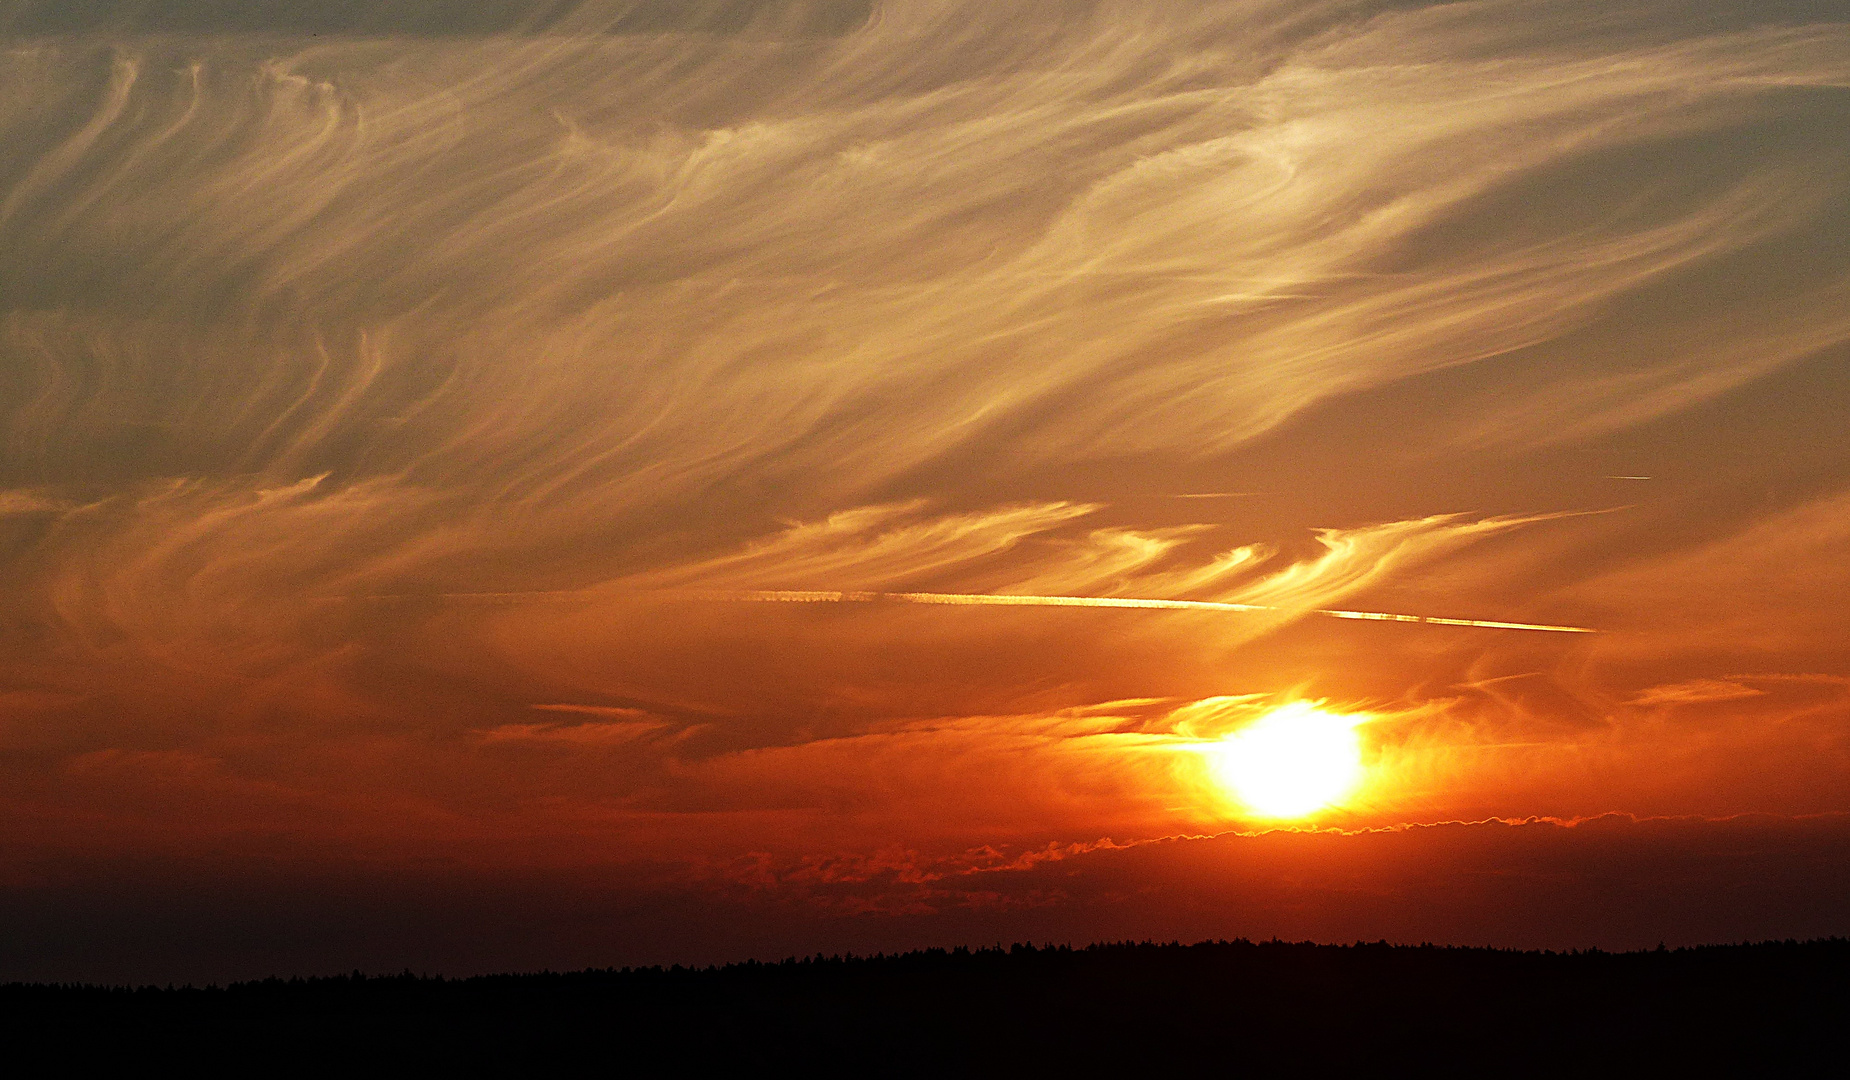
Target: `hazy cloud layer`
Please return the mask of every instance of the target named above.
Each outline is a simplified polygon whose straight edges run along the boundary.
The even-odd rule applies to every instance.
[[[1850,888],[1843,869],[1850,841],[1842,815],[1794,821],[1773,818],[1636,820],[1619,814],[1592,820],[1452,823],[1381,833],[1176,837],[1129,845],[1093,840],[1022,849],[977,848],[938,860],[895,846],[860,858],[784,861],[750,853],[686,874],[643,862],[609,866],[584,876],[522,871],[485,875],[447,866],[297,865],[286,874],[262,860],[115,868],[104,878],[81,867],[0,897],[0,912],[18,931],[0,945],[0,966],[28,977],[134,981],[253,979],[274,972],[498,971],[880,951],[970,943],[1229,938],[1456,942],[1532,948],[1622,948],[1825,935],[1837,931]]]

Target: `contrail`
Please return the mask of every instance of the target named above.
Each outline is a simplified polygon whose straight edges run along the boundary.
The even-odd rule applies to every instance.
[[[691,588],[644,590],[647,594],[679,596],[692,599],[738,602],[829,603],[900,603],[958,606],[1058,607],[1204,611],[1242,613],[1292,610],[1282,607],[1224,602],[1148,598],[994,594],[812,590],[714,590]],[[1306,613],[1341,619],[1583,634],[1600,632],[1593,628],[1336,609],[1313,609]],[[450,592],[430,594],[383,594],[319,597],[320,602],[452,599],[498,602],[583,602],[594,598],[593,592],[580,589],[495,592]]]
[[[1143,598],[908,592],[873,592],[806,590],[750,590],[702,593],[713,598],[746,602],[842,603],[884,602],[947,605],[1104,608],[1236,612],[1281,611],[1278,607],[1221,602]],[[1583,627],[1467,619],[1334,609],[1313,609],[1310,614],[1342,619],[1396,622],[1565,633],[1597,633],[1594,629]]]

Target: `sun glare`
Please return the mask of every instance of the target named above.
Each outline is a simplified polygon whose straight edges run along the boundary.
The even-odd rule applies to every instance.
[[[1356,728],[1362,718],[1326,713],[1303,701],[1278,708],[1206,749],[1211,774],[1232,796],[1257,816],[1278,819],[1304,817],[1341,801],[1358,787],[1364,775],[1360,740]]]

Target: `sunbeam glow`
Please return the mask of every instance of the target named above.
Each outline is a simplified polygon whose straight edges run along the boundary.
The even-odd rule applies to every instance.
[[[1331,714],[1302,701],[1278,708],[1209,747],[1206,752],[1211,774],[1235,799],[1256,816],[1271,819],[1301,818],[1334,805],[1353,793],[1364,777],[1360,739],[1356,729],[1363,717]]]

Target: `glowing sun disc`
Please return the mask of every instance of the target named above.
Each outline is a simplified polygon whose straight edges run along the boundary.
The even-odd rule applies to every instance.
[[[1257,815],[1269,818],[1301,818],[1339,802],[1358,787],[1364,775],[1361,742],[1355,728],[1362,718],[1325,713],[1306,703],[1296,703],[1279,708],[1207,748],[1206,754],[1212,775],[1233,797]]]

